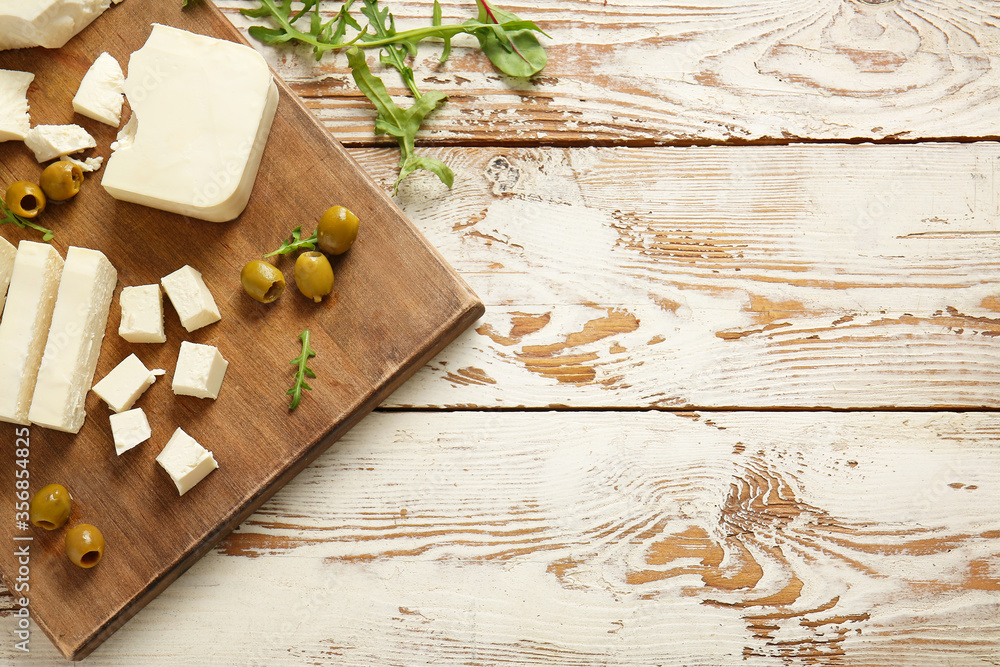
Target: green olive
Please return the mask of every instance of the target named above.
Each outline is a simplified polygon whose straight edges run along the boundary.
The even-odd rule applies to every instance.
[[[285,288],[285,282],[283,274],[272,264],[259,260],[254,260],[246,264],[241,271],[241,282],[244,289],[252,298],[262,303],[272,303],[280,297]]]
[[[79,166],[70,162],[61,160],[52,163],[43,170],[40,179],[40,185],[47,198],[56,201],[63,201],[71,198],[79,192],[84,179],[83,171]]]
[[[321,216],[317,229],[319,250],[332,255],[339,255],[348,251],[356,240],[359,228],[359,221],[356,215],[346,208],[338,205],[330,208]]]
[[[91,524],[78,524],[67,532],[65,540],[65,549],[68,557],[75,564],[84,568],[94,567],[100,560],[103,554],[105,546],[104,538],[100,530]]]
[[[33,525],[49,530],[54,530],[63,526],[71,515],[72,499],[66,488],[59,484],[49,484],[37,492],[32,499],[29,508],[29,519]]]
[[[4,198],[6,204],[12,212],[25,218],[34,218],[45,209],[46,199],[44,192],[37,184],[26,181],[16,181],[7,188]]]
[[[305,296],[312,299],[317,303],[321,301],[323,296],[330,294],[333,288],[334,276],[329,260],[322,253],[315,251],[310,251],[302,254],[297,258],[294,270],[295,282],[300,292]]]

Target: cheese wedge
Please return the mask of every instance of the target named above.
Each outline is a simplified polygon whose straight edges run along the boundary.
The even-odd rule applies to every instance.
[[[28,424],[28,413],[39,367],[50,326],[64,262],[54,248],[47,244],[21,240],[17,250],[0,328],[0,421]]]
[[[3,309],[6,295],[14,265],[14,260],[16,253],[16,248],[0,236],[0,313]]]
[[[67,254],[45,350],[39,368],[28,418],[34,424],[61,431],[77,433],[85,421],[85,398],[92,384],[107,325],[111,300],[117,281],[117,271],[100,251],[70,246]]]
[[[72,102],[75,112],[117,128],[120,123],[123,94],[124,75],[118,62],[105,51],[95,60],[84,77]]]
[[[280,96],[264,57],[246,45],[196,34],[156,23],[145,45],[130,56],[124,90],[133,114],[122,130],[104,169],[102,185],[113,198],[219,223],[237,218],[248,203]]]

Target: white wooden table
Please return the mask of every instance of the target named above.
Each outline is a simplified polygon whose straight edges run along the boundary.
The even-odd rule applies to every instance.
[[[91,665],[995,665],[1000,664],[1000,174],[1000,24],[998,3],[985,0],[752,1],[519,0],[500,4],[549,32],[549,66],[531,82],[501,78],[474,50],[461,48],[440,68],[434,46],[422,47],[416,62],[419,85],[451,96],[421,136],[424,151],[453,165],[457,181],[450,191],[424,172],[405,180],[396,201],[488,304],[486,316],[93,654]],[[372,134],[373,111],[354,85],[342,55],[315,62],[306,51],[257,46],[379,183],[391,188],[398,153]],[[14,650],[10,595],[0,596],[0,664],[49,665],[61,659],[39,631],[27,657]],[[431,1],[391,0],[400,29],[429,23]],[[474,16],[474,2],[445,0],[445,21]],[[236,11],[253,1],[221,1],[238,27],[251,25]]]

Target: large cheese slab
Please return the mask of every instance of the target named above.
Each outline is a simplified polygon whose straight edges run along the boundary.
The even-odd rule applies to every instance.
[[[43,356],[39,368],[28,417],[32,424],[76,434],[82,426],[86,416],[84,401],[93,381],[107,326],[110,305],[117,280],[117,272],[102,252],[86,248],[70,247],[67,253]]]
[[[269,68],[259,53],[246,46],[162,25],[154,25],[151,35],[142,48],[131,55],[124,90],[134,115],[119,136],[118,146],[106,164],[102,184],[109,194],[119,199],[214,222],[233,220],[243,211],[248,201],[278,102],[278,93]]]
[[[0,313],[2,313],[9,284],[14,265],[14,260],[16,253],[16,247],[4,239],[0,237]]]
[[[0,325],[0,421],[22,424],[28,423],[28,415],[38,370],[51,322],[64,261],[52,245],[30,241],[21,241],[17,248],[8,292]]]
[[[45,223],[56,231],[52,243],[64,254],[71,245],[101,250],[117,269],[120,276],[95,377],[104,378],[120,360],[135,352],[149,368],[173,369],[182,340],[216,346],[230,363],[217,401],[173,394],[170,381],[155,382],[140,399],[153,434],[149,441],[117,457],[106,405],[91,391],[84,402],[88,418],[77,434],[30,426],[31,482],[61,481],[74,496],[74,515],[101,528],[108,546],[100,565],[86,571],[67,563],[61,543],[65,533],[17,529],[14,493],[0,493],[0,543],[15,544],[14,537],[32,537],[30,606],[33,650],[46,634],[61,652],[77,661],[86,656],[405,381],[483,313],[481,302],[390,199],[391,183],[374,184],[282,81],[275,79],[280,99],[250,199],[238,221],[219,225],[112,198],[100,185],[100,173],[90,176],[75,199],[45,211]],[[33,73],[39,85],[31,91],[31,113],[34,124],[83,123],[99,145],[84,155],[109,155],[118,130],[75,115],[71,101],[90,64],[105,50],[124,65],[148,40],[154,22],[237,42],[243,37],[209,0],[200,0],[183,10],[180,1],[128,0],[108,11],[56,53],[34,50],[0,51],[0,68]],[[266,306],[246,297],[240,286],[241,266],[278,246],[295,225],[311,232],[317,218],[332,204],[346,204],[362,221],[355,247],[334,260],[336,291],[317,305],[301,296],[293,286],[293,257],[274,259],[290,287],[278,301]],[[165,343],[137,346],[117,336],[122,286],[151,285],[186,263],[200,270],[223,317],[210,326],[188,333],[171,306],[165,305]],[[221,466],[183,496],[155,459],[177,427],[211,450]],[[289,412],[287,395],[303,329],[312,331],[311,386],[297,409]],[[39,173],[34,156],[19,142],[0,143],[0,183]],[[12,549],[0,549],[0,575],[14,585],[20,565]],[[12,242],[39,238],[37,232],[0,224],[0,236]],[[15,489],[15,467],[0,465],[0,489]],[[15,443],[17,426],[0,423],[0,442]]]

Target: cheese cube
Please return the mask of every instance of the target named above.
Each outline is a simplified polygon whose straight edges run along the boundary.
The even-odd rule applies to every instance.
[[[115,198],[213,222],[236,219],[247,205],[280,96],[264,57],[250,47],[154,23],[152,33],[142,48],[131,55],[124,89],[138,125],[127,126],[106,166],[102,186]]]
[[[165,373],[161,369],[149,370],[134,353],[127,357],[92,388],[95,394],[105,401],[112,411],[119,413],[129,409],[134,403],[155,381],[157,376]]]
[[[119,334],[124,340],[134,343],[162,343],[166,341],[161,287],[156,284],[131,287],[125,287],[120,294],[121,315]]]
[[[118,456],[147,440],[151,437],[151,430],[146,416],[142,408],[135,408],[119,413],[112,414],[109,416],[116,452]]]
[[[14,261],[16,253],[16,248],[0,236],[0,312],[2,312],[6,295],[14,265]]]
[[[185,329],[191,332],[220,320],[221,316],[215,301],[203,279],[202,274],[187,264],[180,269],[162,278],[161,282]]]
[[[75,112],[116,128],[120,123],[123,95],[124,74],[116,59],[104,51],[94,62],[85,75],[72,102]]]
[[[46,48],[61,48],[74,36],[82,30],[111,5],[111,0],[7,0],[0,3],[0,50],[42,46]]]
[[[32,150],[37,161],[41,163],[90,148],[96,147],[96,140],[83,128],[74,124],[67,125],[38,125],[28,131],[23,142]]]
[[[172,479],[181,497],[214,470],[218,468],[218,464],[214,459],[212,452],[206,450],[195,440],[178,427],[168,442],[156,459]]]
[[[0,421],[28,424],[28,413],[56,301],[56,296],[64,262],[54,248],[47,244],[21,240],[16,253],[2,320],[0,320]]]
[[[34,78],[34,73],[0,69],[0,142],[11,140],[23,140],[30,128],[29,107],[27,96],[27,91]]]
[[[173,377],[172,388],[175,395],[183,395],[213,399],[217,398],[229,363],[214,346],[182,341]]]
[[[34,424],[71,433],[78,433],[85,420],[85,399],[93,381],[107,325],[111,299],[117,282],[117,272],[102,252],[78,247],[69,247],[45,349],[39,369],[28,418]]]

